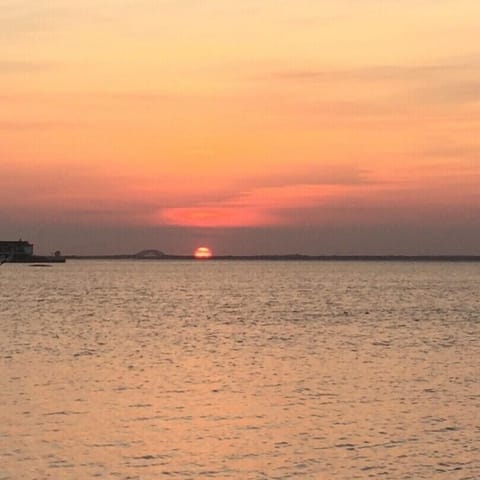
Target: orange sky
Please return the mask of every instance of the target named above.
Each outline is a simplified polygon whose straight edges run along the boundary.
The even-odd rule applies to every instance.
[[[201,242],[209,242],[221,253],[262,253],[295,248],[292,238],[301,237],[300,253],[342,253],[365,253],[374,247],[382,253],[459,253],[458,237],[466,253],[480,253],[480,105],[480,3],[476,0],[439,1],[435,0],[261,0],[135,0],[52,0],[48,2],[7,0],[0,2],[0,203],[0,237],[26,237],[44,250],[60,248],[71,253],[123,251],[152,247],[188,254]],[[378,241],[379,232],[396,230],[399,241]],[[447,229],[449,240],[439,245],[436,236]],[[361,243],[346,232],[360,231]],[[104,238],[101,247],[91,237]],[[412,240],[406,252],[404,236]],[[369,244],[369,233],[377,239]]]

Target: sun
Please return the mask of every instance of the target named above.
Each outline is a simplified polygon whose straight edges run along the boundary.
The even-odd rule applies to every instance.
[[[194,253],[194,257],[197,259],[208,259],[212,257],[212,252],[210,248],[206,247],[200,247],[196,249]]]

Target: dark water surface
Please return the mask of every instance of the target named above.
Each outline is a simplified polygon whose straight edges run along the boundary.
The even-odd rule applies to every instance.
[[[480,265],[467,263],[175,262],[72,262],[38,270],[24,265],[5,265],[0,268],[0,479],[187,479],[210,478],[251,479],[480,479]]]

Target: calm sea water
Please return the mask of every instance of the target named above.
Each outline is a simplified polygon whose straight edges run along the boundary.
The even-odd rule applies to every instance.
[[[50,268],[32,268],[26,265],[5,265],[0,268],[0,479],[187,479],[210,478],[251,479],[480,479],[480,265],[463,263],[167,262],[70,262]]]

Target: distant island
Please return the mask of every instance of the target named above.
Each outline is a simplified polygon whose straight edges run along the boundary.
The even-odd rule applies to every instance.
[[[33,255],[33,244],[21,239],[17,241],[0,241],[0,263],[33,263],[37,262],[48,263],[62,263],[68,260],[130,260],[147,261],[182,260],[187,261],[191,260],[202,261],[336,261],[340,262],[357,261],[376,261],[399,262],[417,261],[428,262],[480,262],[480,255],[320,255],[286,254],[240,255],[220,255],[200,259],[194,255],[183,255],[167,254],[159,250],[153,249],[143,250],[134,254],[90,255],[62,255],[58,250],[51,256]]]
[[[313,255],[294,254],[254,255],[221,255],[199,260],[193,255],[180,255],[166,254],[162,252],[154,250],[149,250],[133,254],[101,255],[66,255],[65,258],[71,260],[127,260],[150,261],[179,260],[214,261],[227,261],[231,260],[238,261],[340,261],[387,261],[391,262],[412,261],[435,262],[480,262],[480,255]]]

